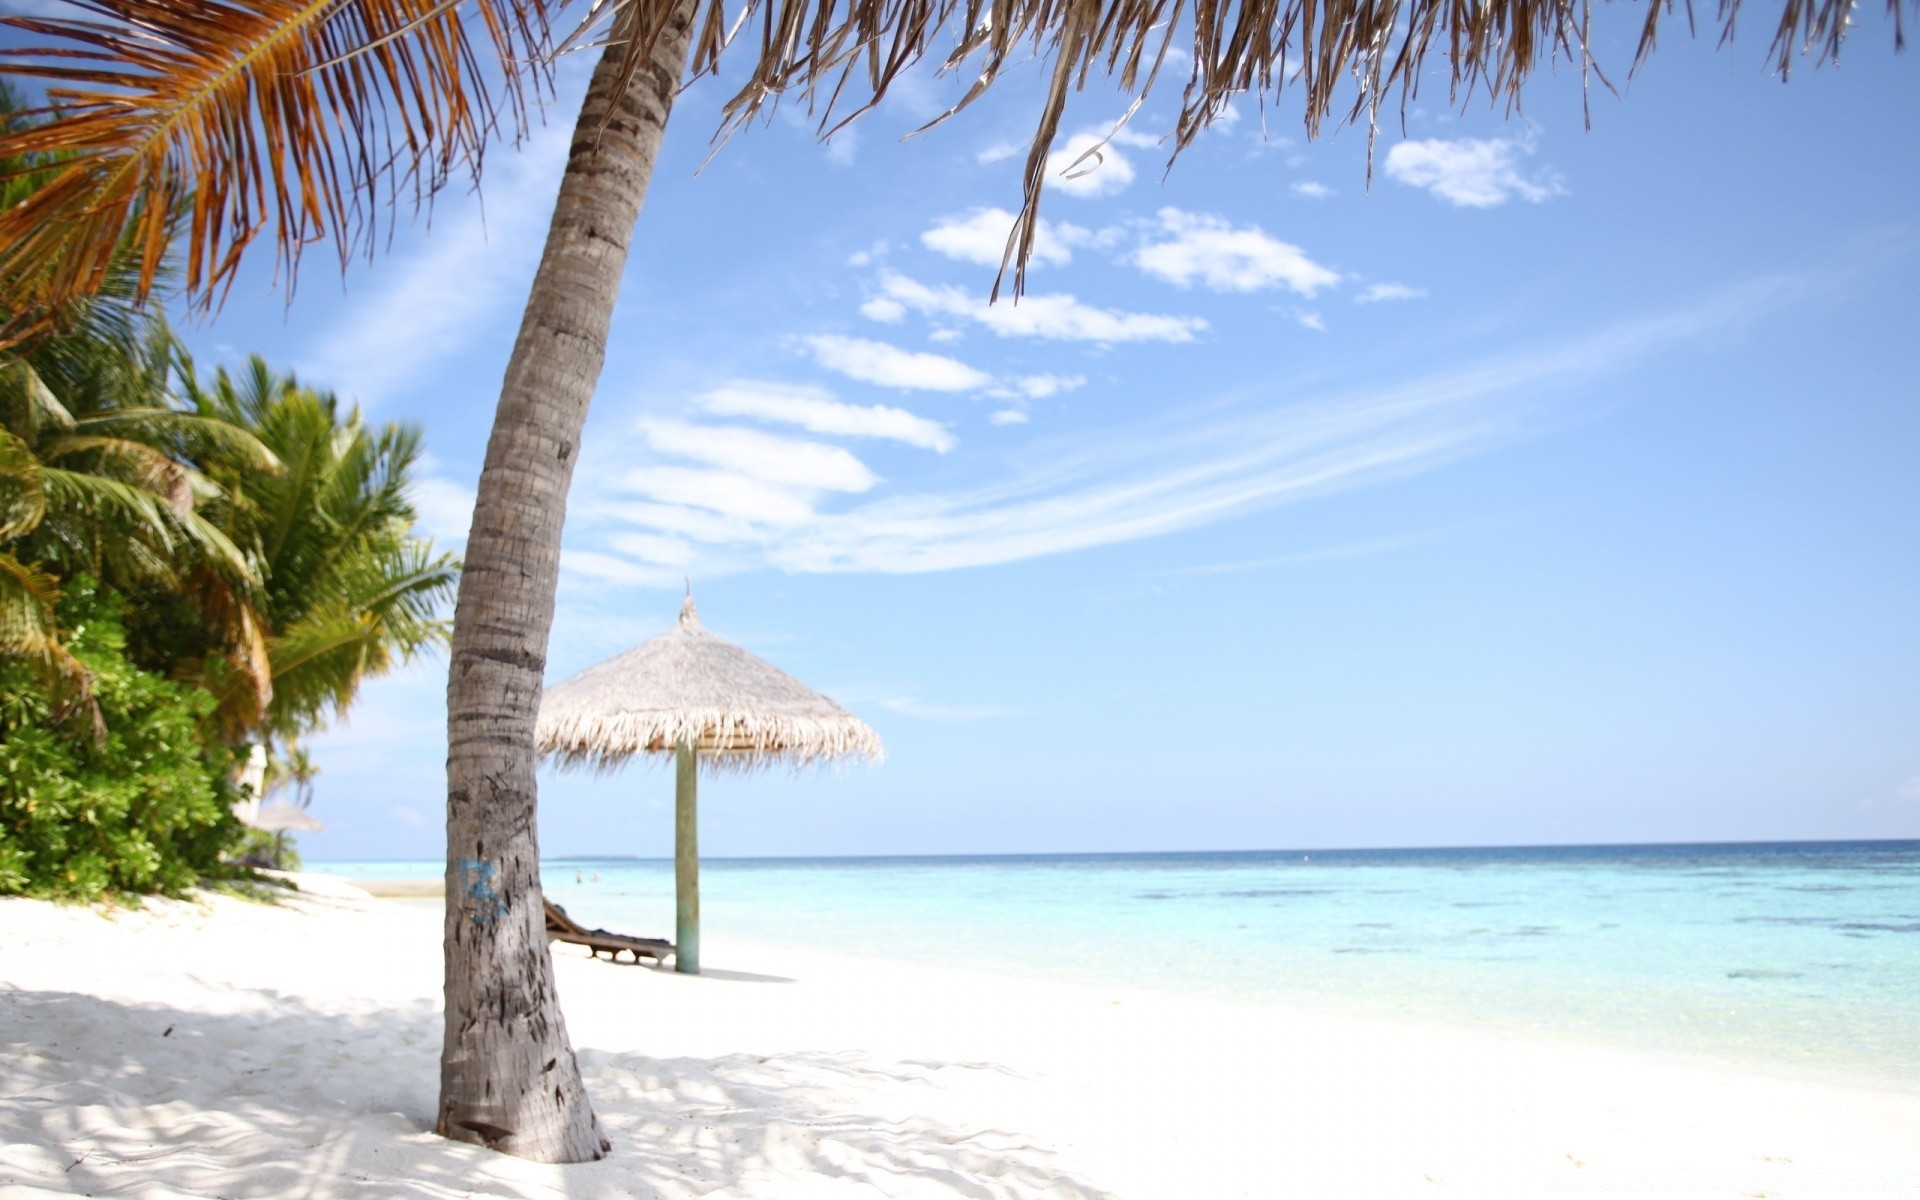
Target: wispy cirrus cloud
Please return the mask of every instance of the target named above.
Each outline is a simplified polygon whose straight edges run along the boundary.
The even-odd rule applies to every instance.
[[[673,566],[634,560],[632,557],[568,548],[562,551],[561,568],[563,581],[582,579],[629,587],[671,588],[682,578]]]
[[[1360,304],[1406,301],[1423,298],[1428,295],[1427,290],[1396,282],[1383,282],[1370,285],[1354,297],[1354,302]]]
[[[922,351],[910,351],[885,342],[836,335],[816,335],[799,338],[800,343],[821,366],[856,380],[895,388],[952,392],[973,391],[992,383],[992,376],[951,357]]]
[[[661,418],[647,418],[640,423],[640,431],[651,448],[664,454],[709,464],[726,472],[774,484],[812,490],[860,493],[871,489],[879,478],[848,450],[824,443],[775,435],[743,427],[706,425]]]
[[[429,375],[441,362],[469,348],[494,313],[522,298],[537,263],[571,133],[562,122],[535,129],[518,151],[490,156],[484,202],[437,223],[431,236],[412,254],[380,262],[360,277],[369,290],[345,309],[344,314],[298,354],[297,363],[301,376],[322,380],[342,394],[374,406]]]
[[[882,322],[898,321],[911,311],[930,318],[970,322],[1001,336],[1104,343],[1147,342],[1191,343],[1208,325],[1203,318],[1115,310],[1087,304],[1068,293],[1027,294],[1015,302],[1004,299],[996,304],[956,286],[926,284],[890,270],[882,275],[877,296],[861,311]]]
[[[615,533],[655,533],[693,543],[704,573],[770,568],[803,572],[915,573],[991,565],[1166,534],[1244,512],[1401,478],[1501,446],[1541,428],[1549,399],[1673,346],[1749,322],[1796,292],[1798,284],[1775,280],[1731,291],[1697,307],[1621,324],[1587,336],[1385,386],[1273,405],[1274,398],[1254,392],[1193,407],[1096,438],[1082,436],[1030,445],[1017,467],[996,481],[953,491],[892,485],[836,500],[821,490],[807,494],[732,472],[659,466],[624,470],[615,489],[653,502],[583,505],[585,549],[605,554]]]
[[[695,404],[706,412],[796,426],[817,434],[891,440],[944,453],[953,449],[957,441],[944,424],[895,407],[880,405],[855,405],[838,401],[826,389],[740,380],[697,396]]]
[[[703,523],[678,519],[676,532],[702,540],[724,541],[760,538],[768,531],[792,529],[808,524],[816,517],[812,496],[792,487],[735,471],[654,464],[625,471],[613,490],[620,494],[641,496],[672,507],[675,519],[688,515],[704,518]],[[649,527],[663,528],[654,514],[638,507],[627,514]]]

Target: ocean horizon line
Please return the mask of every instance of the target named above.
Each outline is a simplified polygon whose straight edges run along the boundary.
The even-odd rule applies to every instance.
[[[1128,859],[1270,857],[1298,855],[1445,854],[1540,852],[1723,851],[1764,852],[1816,848],[1920,849],[1920,837],[1910,838],[1784,839],[1654,842],[1573,842],[1294,847],[1188,850],[1134,850],[1020,851],[937,853],[750,855],[702,855],[702,863],[949,862],[960,863],[1049,859],[1121,860]],[[541,863],[672,863],[671,855],[558,855],[540,858]],[[406,857],[384,858],[348,857],[329,859],[307,857],[307,867],[432,862],[437,858]]]

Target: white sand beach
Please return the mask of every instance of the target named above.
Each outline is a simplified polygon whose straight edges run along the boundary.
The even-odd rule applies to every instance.
[[[1920,1094],[1845,1087],[1563,1045],[1170,996],[1043,984],[994,974],[991,961],[935,970],[709,939],[701,978],[593,960],[570,946],[556,949],[566,1018],[613,1154],[601,1162],[563,1167],[526,1163],[431,1135],[439,1041],[439,915],[434,905],[378,900],[339,884],[309,879],[310,892],[275,907],[220,896],[111,911],[0,899],[0,1200],[42,1196],[515,1198],[710,1197],[720,1200],[1027,1200],[1555,1194],[1746,1196],[1920,1196]]]

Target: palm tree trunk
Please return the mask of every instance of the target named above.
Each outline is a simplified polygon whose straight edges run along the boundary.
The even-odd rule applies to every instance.
[[[591,1110],[565,1028],[546,940],[538,864],[534,733],[553,611],[566,498],[632,235],[689,49],[690,4],[671,0],[682,10],[625,89],[618,89],[620,45],[609,46],[594,72],[575,131],[543,255],[506,374],[480,482],[457,601],[448,686],[448,853],[445,931],[445,1027],[437,1130],[441,1135],[547,1163],[594,1160],[610,1149]]]

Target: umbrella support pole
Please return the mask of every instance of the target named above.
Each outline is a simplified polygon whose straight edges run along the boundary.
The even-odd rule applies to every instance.
[[[676,747],[675,859],[676,905],[675,968],[679,973],[699,974],[699,905],[697,819],[697,751],[692,745],[682,744]]]

